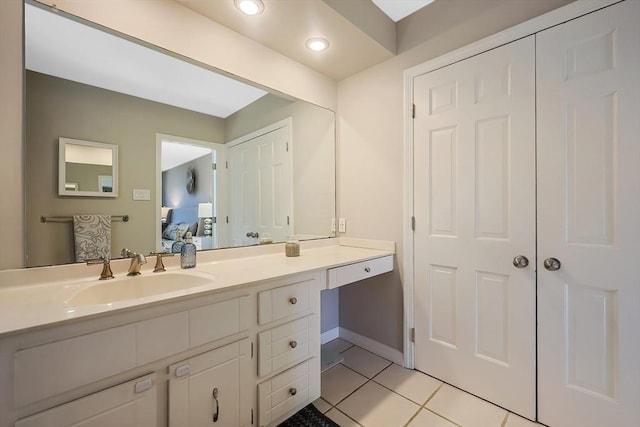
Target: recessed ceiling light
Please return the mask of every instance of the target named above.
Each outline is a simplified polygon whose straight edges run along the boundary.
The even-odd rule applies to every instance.
[[[318,52],[325,50],[329,47],[329,43],[326,39],[320,38],[311,38],[306,41],[306,47],[310,49],[311,50]]]
[[[235,5],[239,10],[248,15],[255,15],[260,13],[264,11],[264,3],[260,0],[234,0]]]

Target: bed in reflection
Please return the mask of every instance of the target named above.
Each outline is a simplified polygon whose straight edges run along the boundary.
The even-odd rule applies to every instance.
[[[168,211],[166,221],[162,226],[162,252],[179,252],[179,246],[175,243],[180,240],[184,241],[188,232],[191,232],[192,236],[197,236],[199,221],[197,214],[197,206],[173,208]]]

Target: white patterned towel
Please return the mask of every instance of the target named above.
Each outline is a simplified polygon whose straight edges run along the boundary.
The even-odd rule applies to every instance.
[[[101,257],[110,258],[111,252],[111,215],[73,215],[74,238],[75,254],[76,262],[82,262],[91,259],[96,259]]]

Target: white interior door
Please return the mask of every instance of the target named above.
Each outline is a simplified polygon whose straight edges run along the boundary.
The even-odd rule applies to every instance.
[[[242,245],[258,243],[258,236],[271,235],[273,241],[285,241],[293,231],[292,214],[292,181],[290,147],[290,126],[285,125],[233,146],[229,150],[229,169],[231,190],[230,195],[231,200],[230,225],[234,245]]]
[[[414,124],[415,306],[415,365],[418,369],[527,417],[535,418],[535,203],[534,40],[532,36],[418,77],[414,80],[414,97],[416,116]],[[531,265],[517,269],[512,262],[517,255],[527,257]]]
[[[640,1],[630,0],[539,33],[537,41],[538,193],[539,211],[538,313],[539,415],[541,422],[553,426],[640,426],[640,252]],[[555,258],[561,262],[559,271],[548,271],[542,263],[549,258]]]

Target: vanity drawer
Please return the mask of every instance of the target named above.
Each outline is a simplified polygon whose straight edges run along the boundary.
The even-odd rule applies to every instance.
[[[131,324],[18,351],[14,357],[15,379],[15,407],[21,407],[27,404],[68,391],[86,384],[123,372],[136,366],[136,324]]]
[[[191,348],[211,342],[234,334],[249,329],[250,315],[250,299],[248,295],[237,298],[193,309],[189,311],[189,343]]]
[[[258,385],[259,426],[265,426],[294,410],[298,409],[318,397],[320,393],[320,383],[319,362],[317,358],[313,358],[288,370]]]
[[[157,399],[156,377],[154,373],[87,396],[62,405],[19,420],[15,423],[15,427],[45,427],[77,425],[106,426],[117,425],[143,427],[155,427],[157,423]]]
[[[393,270],[393,255],[389,255],[382,257],[373,259],[352,264],[334,268],[328,270],[327,281],[327,285],[328,289],[339,287],[344,285],[362,280],[370,277],[388,272]]]
[[[309,309],[310,305],[310,289],[313,282],[311,279],[306,281],[300,282],[264,291],[258,293],[258,323],[262,325],[292,315],[303,312]]]
[[[297,363],[309,357],[311,353],[311,346],[310,339],[313,335],[313,324],[312,320],[313,316],[309,316],[285,324],[267,331],[262,332],[258,334],[258,374],[262,377],[283,367]]]

